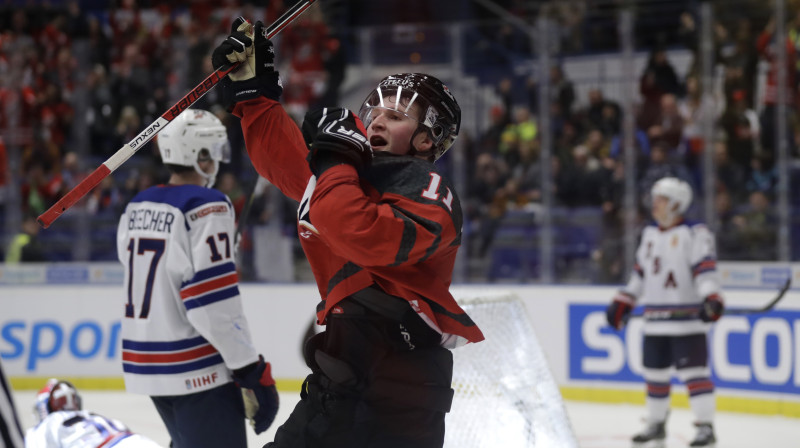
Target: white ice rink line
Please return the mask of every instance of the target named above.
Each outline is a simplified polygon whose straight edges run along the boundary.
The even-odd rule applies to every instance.
[[[566,407],[581,448],[627,448],[631,446],[630,439],[631,435],[641,429],[644,410],[642,406],[590,403],[567,401]],[[800,419],[724,412],[717,414],[716,429],[718,441],[717,448],[800,448]],[[148,397],[118,392],[81,391],[85,408],[123,421],[134,431],[147,436],[167,448],[169,437],[154,407]],[[691,412],[687,409],[673,409],[667,426],[668,436],[666,448],[687,447],[694,434]],[[15,391],[15,400],[24,428],[34,424],[33,409],[35,391]],[[285,421],[299,397],[296,393],[281,393],[281,406],[276,422]],[[265,433],[257,436],[248,428],[249,448],[259,448],[273,439],[276,424]],[[447,431],[458,431],[458,428],[447,427]]]

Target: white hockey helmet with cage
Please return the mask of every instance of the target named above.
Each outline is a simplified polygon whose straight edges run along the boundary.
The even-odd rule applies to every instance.
[[[82,400],[76,388],[68,381],[51,378],[41,390],[37,393],[36,402],[34,406],[34,412],[39,422],[40,422],[52,412],[82,409]]]
[[[452,146],[458,135],[460,127],[461,113],[459,105],[447,86],[438,79],[430,75],[418,73],[403,73],[388,76],[381,80],[375,90],[370,93],[360,108],[359,117],[368,129],[373,116],[373,110],[379,108],[390,109],[403,114],[417,121],[421,125],[416,132],[427,131],[433,142],[433,146],[431,150],[434,160],[438,159]],[[420,112],[415,116],[407,114],[413,106]]]
[[[194,167],[197,172],[206,179],[206,187],[213,187],[219,168],[219,162],[226,163],[230,161],[230,146],[225,126],[213,113],[198,109],[187,109],[171,122],[158,136],[158,147],[164,164]],[[201,154],[206,154],[203,150],[207,151],[208,156],[214,163],[214,169],[212,173],[207,173],[201,170],[198,164]]]
[[[675,177],[664,177],[655,182],[651,190],[651,197],[661,196],[666,197],[669,201],[669,210],[679,215],[683,215],[688,209],[691,204],[693,197],[692,188],[687,182]]]

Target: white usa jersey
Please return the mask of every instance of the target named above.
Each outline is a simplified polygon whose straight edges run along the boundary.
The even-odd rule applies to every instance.
[[[87,411],[59,411],[51,413],[36,426],[29,429],[25,436],[25,448],[161,448],[158,444],[143,436],[132,433],[122,422]]]
[[[242,307],[234,258],[235,219],[233,208],[227,196],[216,190],[193,185],[164,185],[149,188],[133,198],[119,221],[117,238],[118,256],[125,268],[124,297],[124,317],[122,321],[122,361],[126,389],[130,392],[152,395],[183,395],[213,388],[231,381],[231,371],[259,360]]]
[[[683,222],[664,231],[654,224],[645,228],[636,255],[636,262],[628,284],[621,292],[633,298],[638,305],[643,305],[646,322],[643,333],[650,335],[682,335],[706,332],[710,325],[701,321],[697,315],[705,298],[720,293],[714,236],[704,224]]]

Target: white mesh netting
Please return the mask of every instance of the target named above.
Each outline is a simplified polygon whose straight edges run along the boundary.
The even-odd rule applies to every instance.
[[[558,387],[553,378],[521,300],[510,293],[479,297],[460,297],[459,302],[484,333],[485,341],[455,349],[453,386],[455,394],[451,412],[447,414],[445,448],[514,448],[518,447],[555,448],[577,448],[578,444],[568,419]]]

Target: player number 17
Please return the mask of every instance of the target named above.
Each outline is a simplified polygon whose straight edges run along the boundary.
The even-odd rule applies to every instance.
[[[125,318],[135,318],[133,301],[134,267],[134,255],[143,255],[147,252],[153,253],[149,266],[145,286],[144,296],[139,316],[139,318],[147,318],[149,314],[155,276],[158,264],[165,250],[165,239],[141,238],[138,239],[138,249],[137,247],[137,238],[130,238],[127,250],[129,251],[128,270],[128,285],[127,292],[128,300],[125,306]]]

